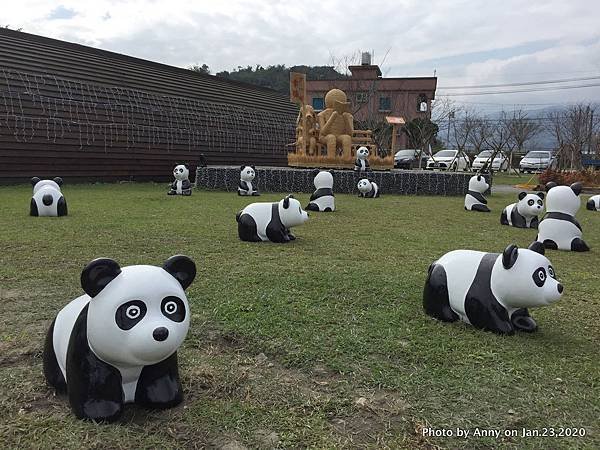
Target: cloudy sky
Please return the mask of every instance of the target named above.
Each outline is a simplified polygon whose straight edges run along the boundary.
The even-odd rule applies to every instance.
[[[513,87],[517,89],[600,84],[600,0],[509,0],[497,1],[443,0],[377,0],[361,1],[343,0],[297,1],[257,0],[197,1],[111,0],[19,0],[3,5],[0,15],[3,24],[27,32],[83,44],[181,67],[196,63],[207,63],[213,72],[248,65],[287,64],[326,65],[331,63],[333,54],[337,61],[361,51],[374,51],[374,62],[380,64],[385,76],[431,76],[435,72],[438,77],[439,93],[475,92],[471,89],[442,90],[448,86],[496,84],[529,81],[592,78],[568,83]],[[600,86],[586,88],[452,97],[457,100],[483,108],[494,108],[490,104],[525,104],[530,108],[546,104],[581,101],[600,101]],[[484,92],[509,88],[480,89]]]

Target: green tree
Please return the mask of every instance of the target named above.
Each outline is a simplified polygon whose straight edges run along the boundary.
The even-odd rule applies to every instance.
[[[210,74],[210,70],[208,65],[206,64],[198,65],[200,64],[189,65],[188,69],[192,71],[204,74]]]

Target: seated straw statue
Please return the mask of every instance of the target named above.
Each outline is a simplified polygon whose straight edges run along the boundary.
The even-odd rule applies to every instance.
[[[348,112],[350,105],[344,92],[338,89],[332,89],[325,95],[325,103],[326,109],[320,112],[317,116],[319,123],[319,143],[326,145],[328,158],[335,158],[337,155],[337,148],[342,148],[344,158],[351,158],[352,137],[354,130],[353,118],[352,114]]]

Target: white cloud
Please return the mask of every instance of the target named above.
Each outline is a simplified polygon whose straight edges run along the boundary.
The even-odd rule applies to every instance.
[[[115,0],[75,1],[20,0],[3,9],[4,22],[28,32],[84,44],[182,67],[195,63],[207,63],[213,71],[258,64],[314,65],[329,64],[330,54],[340,56],[355,53],[357,49],[375,50],[375,62],[379,62],[389,48],[385,64],[388,76],[428,76],[437,68],[440,85],[486,83],[540,78],[542,72],[576,76],[584,71],[600,73],[600,63],[598,55],[600,3],[586,0],[551,0],[487,2],[470,0],[436,0],[425,2],[416,0],[355,2],[339,0],[305,0],[301,2],[233,0],[224,1],[144,0],[121,1]],[[58,8],[75,12],[72,17],[51,19],[52,12]],[[486,57],[486,52],[519,47],[519,52]],[[575,91],[558,91],[550,96],[554,99],[570,99]],[[535,42],[548,42],[549,48],[527,51],[526,46]],[[477,53],[478,60],[462,64],[465,54]]]

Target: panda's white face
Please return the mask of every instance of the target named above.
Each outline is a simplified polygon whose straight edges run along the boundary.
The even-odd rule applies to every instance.
[[[485,178],[481,175],[476,175],[472,177],[471,176],[469,183],[469,190],[477,192],[482,193],[486,192],[490,185],[486,182]]]
[[[60,193],[61,191],[60,187],[55,181],[51,180],[42,180],[38,182],[37,182],[33,188],[33,195],[34,195],[41,190],[55,190]]]
[[[241,170],[240,177],[242,181],[249,182],[253,181],[255,178],[255,171],[252,167],[248,166],[246,166]]]
[[[357,158],[363,160],[367,159],[370,153],[367,147],[361,146],[357,151]]]
[[[174,353],[184,340],[189,327],[189,307],[185,293],[179,282],[170,274],[160,267],[141,265],[124,267],[119,275],[108,284],[99,294],[92,298],[89,304],[87,324],[88,341],[91,348],[98,357],[108,363],[122,367],[156,364]]]
[[[279,210],[280,219],[283,225],[288,228],[300,225],[308,220],[308,213],[302,209],[301,205],[299,201],[293,198],[289,198],[289,203],[287,207],[285,207],[286,203],[286,199],[280,201],[278,206]]]
[[[358,182],[357,186],[358,190],[362,193],[365,194],[371,191],[372,187],[372,186],[371,182],[367,179],[362,179]]]
[[[314,180],[314,184],[316,189],[325,188],[333,188],[333,176],[330,172],[326,171],[321,171],[315,176]]]
[[[549,212],[560,212],[574,216],[581,206],[581,201],[579,196],[568,186],[557,186],[552,188],[547,192],[546,203],[546,210]]]
[[[492,289],[495,295],[507,306],[518,308],[527,308],[548,305],[560,299],[563,291],[563,287],[556,278],[556,274],[550,262],[545,256],[531,250],[519,248],[515,264],[509,269],[504,269],[501,254],[494,266],[492,276]]]
[[[544,203],[542,198],[536,194],[528,194],[520,200],[519,199],[518,208],[519,213],[526,217],[533,216],[537,216],[541,213],[544,206]]]
[[[173,171],[173,174],[176,180],[182,181],[188,179],[189,175],[189,171],[185,165],[176,165]]]

